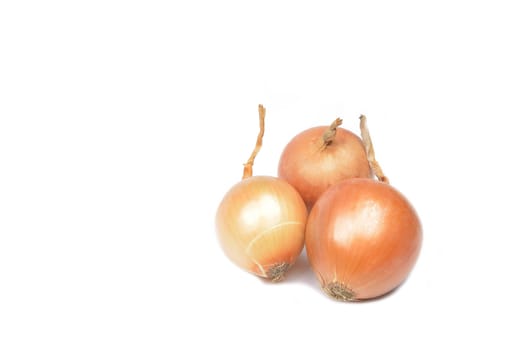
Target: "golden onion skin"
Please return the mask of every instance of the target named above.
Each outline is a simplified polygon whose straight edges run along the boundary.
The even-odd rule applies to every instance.
[[[421,248],[422,240],[422,227],[416,211],[405,197],[390,185],[370,179],[349,179],[330,187],[319,199],[310,212],[306,230],[306,248],[309,261],[325,292],[336,299],[348,301],[369,299],[381,296],[396,288],[405,280],[415,264]]]
[[[288,182],[300,193],[309,209],[310,209],[323,192],[333,185],[343,180],[356,177],[369,179],[372,175],[363,143],[357,135],[343,128],[338,128],[334,138],[329,145],[323,145],[323,137],[328,127],[322,126],[308,129],[295,136],[285,147],[281,155],[278,167],[278,176]]]
[[[216,216],[216,230],[218,239],[224,252],[230,260],[243,269],[256,275],[276,281],[282,279],[284,274],[295,261],[303,249],[307,212],[304,202],[295,189],[283,180],[269,176],[254,176],[245,179],[236,184],[226,193],[218,208]]]

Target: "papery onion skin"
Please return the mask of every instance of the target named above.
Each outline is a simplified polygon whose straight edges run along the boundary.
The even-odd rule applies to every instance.
[[[219,242],[228,258],[241,268],[254,274],[277,281],[283,278],[284,274],[295,261],[300,254],[304,246],[304,234],[307,217],[307,212],[304,202],[295,189],[283,180],[269,176],[254,176],[245,179],[236,184],[226,193],[218,208],[216,216],[216,229]]]
[[[319,199],[310,212],[307,224],[305,240],[308,259],[326,293],[337,299],[345,301],[371,299],[385,294],[399,286],[407,277],[415,264],[421,248],[422,240],[422,227],[416,211],[405,197],[390,185],[369,179],[351,179],[340,182],[328,189]]]
[[[308,129],[295,136],[287,145],[281,155],[278,168],[278,176],[292,185],[302,196],[308,208],[312,207],[321,194],[332,185],[340,181],[351,178],[368,178],[372,176],[365,149],[361,140],[357,135],[343,128],[337,128],[333,141],[327,145],[323,145],[323,135],[327,131],[327,127],[321,126]]]

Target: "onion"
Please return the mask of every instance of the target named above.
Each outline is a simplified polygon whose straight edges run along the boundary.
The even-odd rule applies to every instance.
[[[287,145],[281,155],[278,168],[278,176],[294,186],[301,195],[309,209],[324,191],[332,185],[345,179],[358,177],[367,178],[372,176],[364,145],[359,137],[346,129],[338,128],[343,121],[338,118],[329,127],[319,126],[304,131],[295,136]]]
[[[310,212],[306,232],[306,248],[309,261],[319,280],[324,291],[331,296],[343,300],[361,300],[380,296],[394,289],[405,280],[415,263],[420,250],[422,239],[421,224],[415,211],[406,198],[390,185],[369,179],[350,179],[333,186],[323,194]]]
[[[406,198],[397,190],[390,186],[375,159],[372,145],[366,125],[366,119],[362,117],[361,128],[371,166],[382,182],[371,179],[357,178],[345,180],[329,188],[316,202],[309,215],[306,231],[306,248],[309,261],[324,291],[334,298],[345,301],[369,299],[384,295],[398,286],[405,280],[415,264],[420,251],[422,240],[422,230],[420,221],[415,210]]]
[[[307,211],[303,200],[293,187],[281,179],[268,176],[252,176],[252,168],[255,157],[262,144],[262,137],[264,133],[264,122],[265,110],[263,106],[259,104],[260,130],[256,146],[244,168],[243,180],[232,187],[225,195],[218,208],[216,216],[216,228],[218,239],[224,252],[230,260],[243,269],[256,275],[275,281],[281,280],[286,272],[296,260],[304,247],[304,233],[307,217]]]

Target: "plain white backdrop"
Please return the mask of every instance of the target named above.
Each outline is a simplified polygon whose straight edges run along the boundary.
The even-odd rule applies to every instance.
[[[238,349],[345,348],[364,349],[523,348],[524,242],[523,121],[525,117],[525,11],[518,1],[364,1],[360,2],[308,1],[26,1],[0,2],[0,349]],[[418,211],[425,229],[421,257],[406,283],[389,296],[370,303],[336,303],[322,293],[303,255],[282,283],[271,285],[236,268],[222,253],[215,237],[215,211],[224,193],[242,177],[242,166],[251,152],[258,131],[257,104],[267,107],[267,125],[263,148],[255,162],[254,174],[276,175],[280,152],[293,135],[309,127],[328,124],[336,117],[344,118],[343,126],[357,133],[359,114],[367,114],[377,156],[393,185],[406,195]]]

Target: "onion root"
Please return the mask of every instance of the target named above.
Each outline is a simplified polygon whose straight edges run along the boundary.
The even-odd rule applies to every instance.
[[[282,263],[277,263],[270,267],[266,272],[267,277],[273,282],[278,282],[282,280],[283,280],[285,274],[291,266],[292,265],[286,262],[280,262]]]
[[[340,301],[354,301],[355,299],[355,293],[340,282],[335,281],[323,286],[323,290],[330,296]]]

